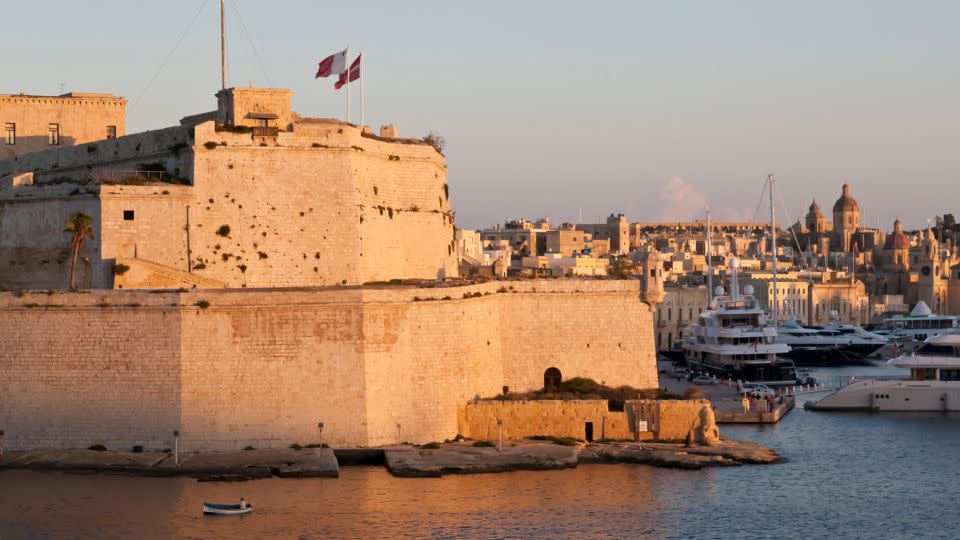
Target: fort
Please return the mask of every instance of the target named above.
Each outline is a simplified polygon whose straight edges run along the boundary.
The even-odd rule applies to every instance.
[[[450,439],[458,433],[458,408],[475,397],[542,388],[547,370],[642,389],[657,388],[651,311],[660,298],[661,268],[644,264],[642,280],[580,279],[471,282],[459,279],[445,162],[438,148],[419,140],[398,138],[392,125],[373,131],[335,120],[302,118],[290,110],[290,91],[279,89],[229,88],[218,93],[218,110],[185,117],[178,126],[17,156],[0,163],[0,285],[10,292],[0,293],[0,335],[6,345],[0,355],[0,425],[8,448],[83,448],[96,443],[112,448],[168,449],[177,430],[182,450],[205,451],[282,447],[316,438],[318,422],[325,424],[324,440],[333,445],[366,446]],[[75,211],[91,216],[94,236],[79,253],[78,290],[67,290],[72,245],[63,225]]]

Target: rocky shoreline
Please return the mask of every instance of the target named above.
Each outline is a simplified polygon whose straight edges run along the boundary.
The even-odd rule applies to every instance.
[[[552,470],[574,468],[580,464],[627,463],[695,470],[709,467],[780,463],[783,458],[771,449],[747,442],[725,439],[708,445],[686,446],[678,443],[658,442],[612,442],[566,445],[545,441],[523,440],[505,442],[501,451],[491,447],[476,447],[470,441],[440,444],[436,449],[405,445],[364,450],[371,456],[379,457],[393,475],[400,477],[441,477],[448,474],[492,473],[523,470]],[[224,453],[181,454],[179,465],[169,453],[131,453],[85,450],[60,450],[7,452],[0,457],[0,469],[18,469],[127,474],[145,476],[190,476],[202,481],[240,481],[272,477],[339,477],[339,464],[333,449],[258,450]]]

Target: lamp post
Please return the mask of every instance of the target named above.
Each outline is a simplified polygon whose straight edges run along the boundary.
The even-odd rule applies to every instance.
[[[174,430],[173,433],[175,440],[174,450],[175,464],[178,465],[180,464],[179,459],[179,440],[180,434],[179,430]]]
[[[0,430],[0,455],[1,457],[4,453],[4,430]]]
[[[320,451],[322,454],[323,445],[322,432],[323,434],[324,423],[319,421],[318,425],[319,435]]]
[[[502,417],[497,419],[498,431],[498,447],[497,445],[498,452],[502,452],[502,429],[503,421]]]
[[[401,431],[401,424],[397,421],[396,425],[398,437],[398,444],[402,444]]]

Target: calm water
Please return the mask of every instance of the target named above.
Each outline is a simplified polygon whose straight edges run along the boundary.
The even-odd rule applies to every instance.
[[[776,448],[790,461],[782,465],[682,471],[635,465],[597,465],[562,471],[448,477],[441,479],[396,479],[379,467],[344,468],[339,479],[284,480],[274,479],[235,484],[198,483],[188,479],[158,479],[11,471],[0,472],[0,539],[31,538],[370,538],[439,537],[537,538],[542,537],[693,538],[959,538],[960,530],[960,415],[814,413],[798,408],[778,425],[765,427],[725,426],[722,431],[729,436],[753,441]],[[236,501],[242,495],[255,502],[257,509],[252,515],[236,517],[202,517],[201,501]],[[863,373],[863,367],[820,372],[820,374]],[[882,374],[886,367],[868,370]]]

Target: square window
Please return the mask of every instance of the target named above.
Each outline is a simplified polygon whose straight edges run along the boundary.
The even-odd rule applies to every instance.
[[[5,144],[10,145],[16,145],[16,127],[15,123],[5,123]]]
[[[124,210],[123,213],[123,219],[126,221],[130,221],[134,220],[134,210]]]
[[[107,134],[106,138],[109,139],[115,139],[117,136],[117,129],[115,125],[108,125],[107,128]]]

